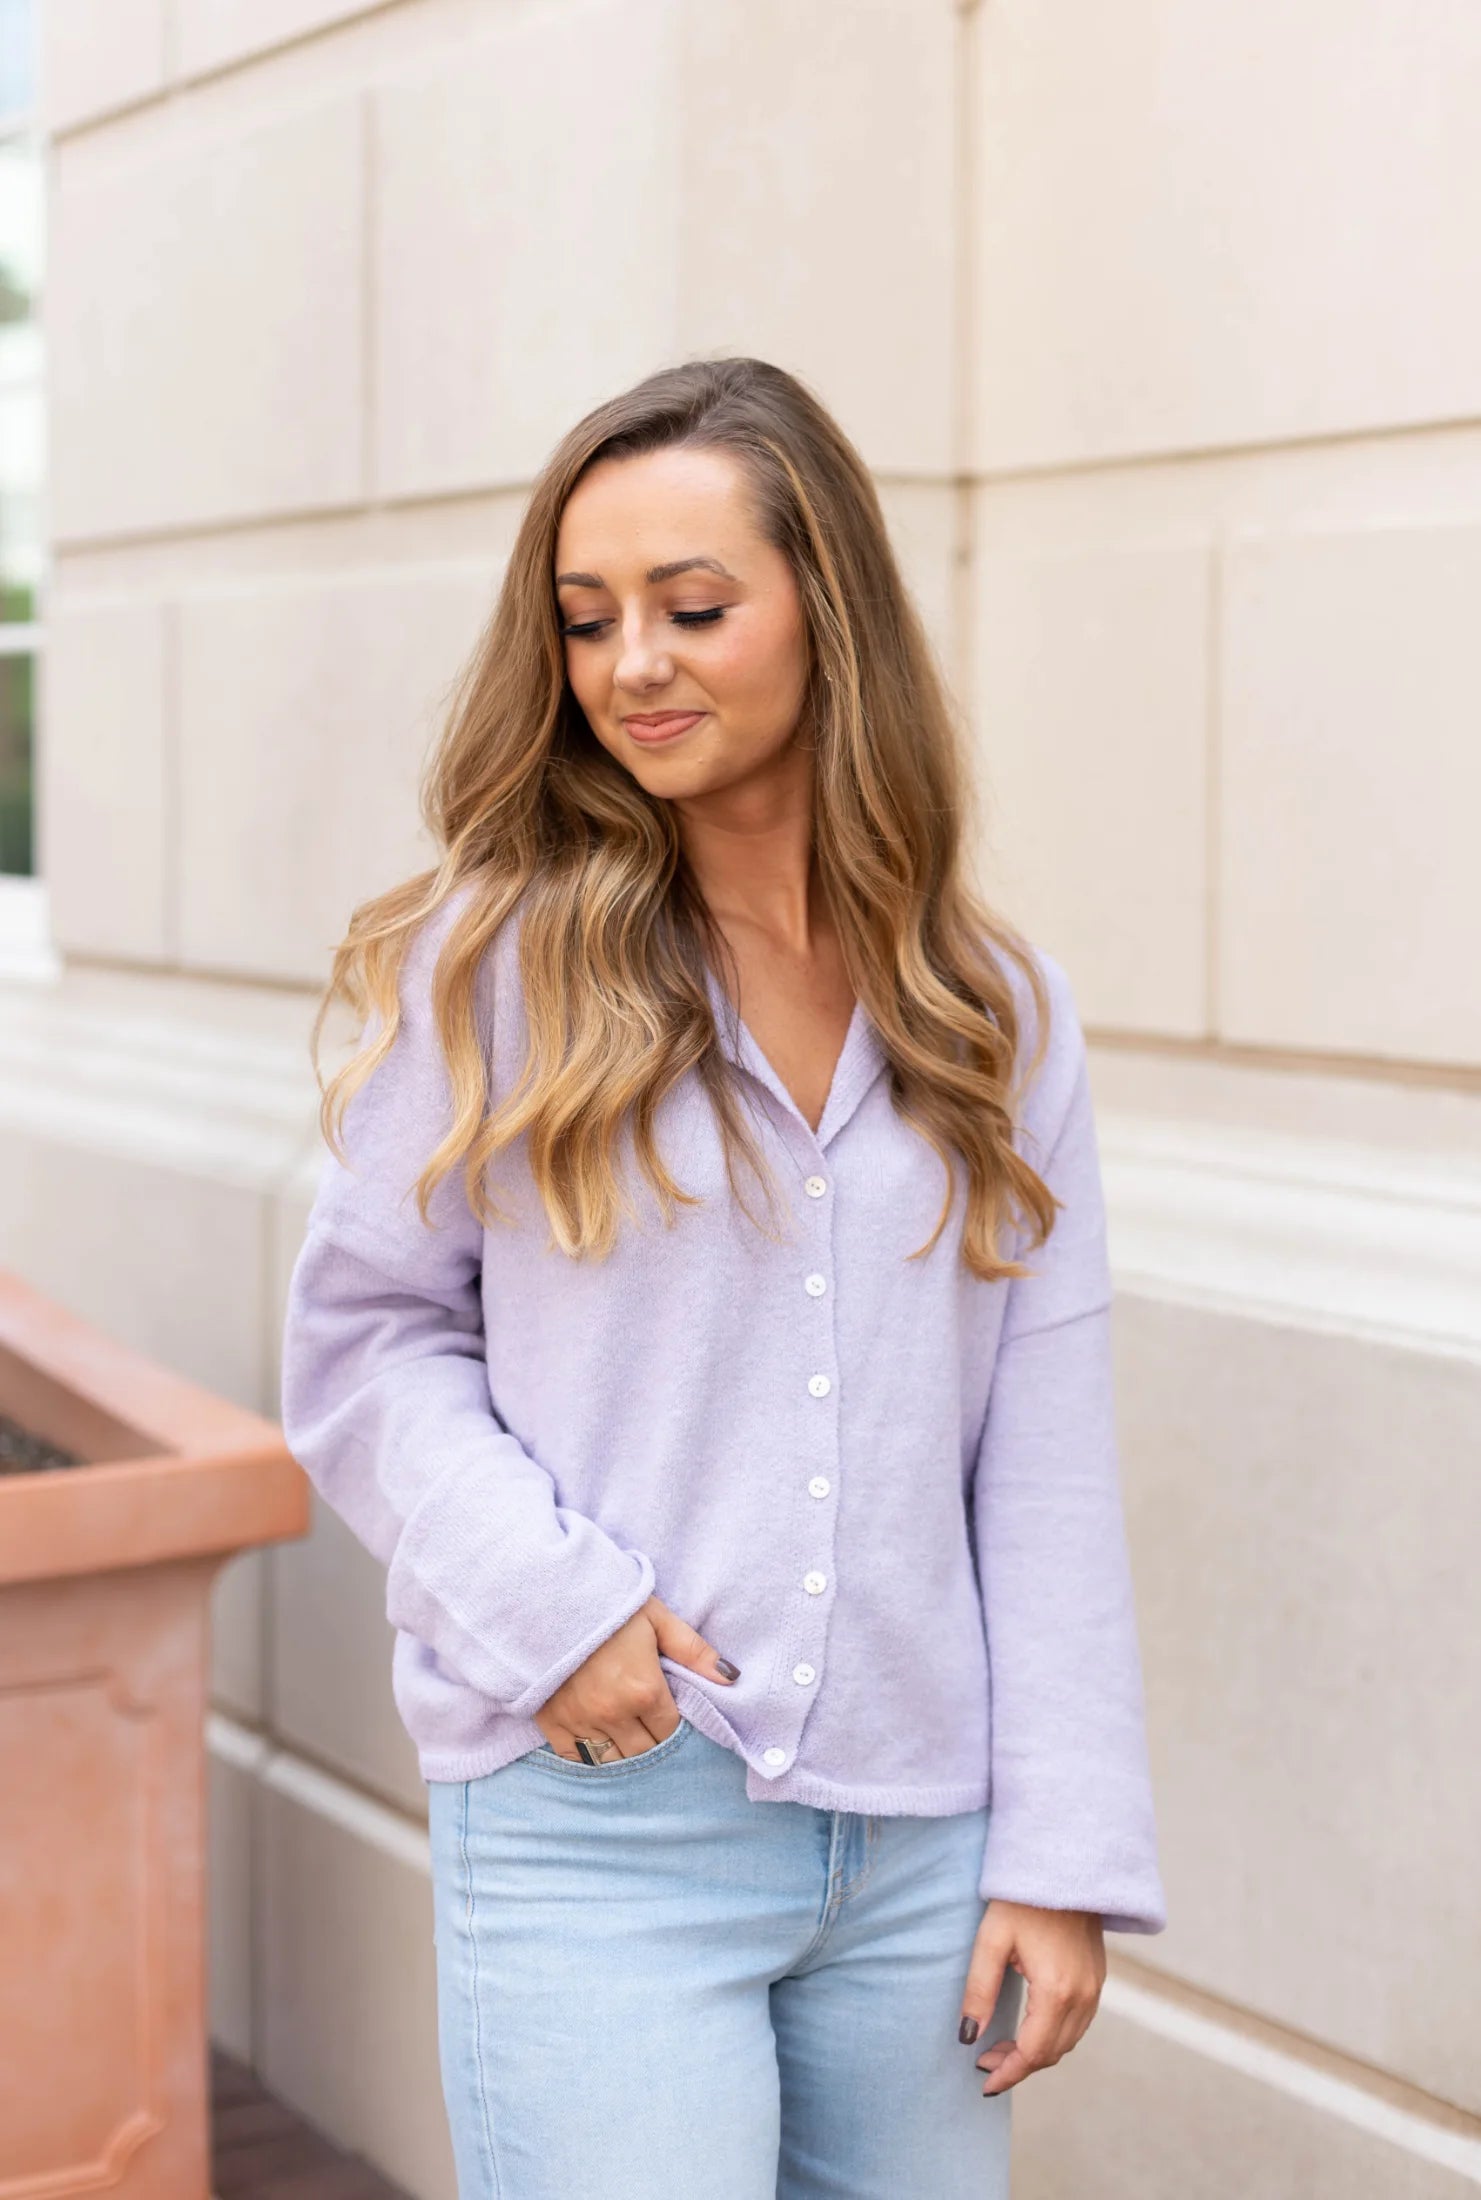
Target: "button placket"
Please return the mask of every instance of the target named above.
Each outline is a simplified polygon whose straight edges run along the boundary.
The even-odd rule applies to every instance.
[[[817,1468],[803,1482],[810,1509],[834,1490],[839,1454],[837,1379],[837,1341],[830,1283],[832,1268],[832,1176],[816,1167],[802,1179],[802,1189],[811,1206],[798,1218],[814,1256],[800,1278],[802,1291],[815,1305],[822,1325],[815,1334],[809,1319],[806,1329],[806,1386],[818,1424],[814,1437],[803,1446]],[[816,1532],[806,1535],[802,1545],[803,1568],[795,1578],[800,1609],[817,1613],[811,1624],[801,1618],[795,1634],[800,1655],[789,1670],[797,1708],[791,1721],[793,1748],[784,1748],[779,1738],[761,1751],[761,1765],[777,1770],[796,1761],[795,1741],[811,1707],[821,1672],[833,1575],[835,1511],[819,1511]]]

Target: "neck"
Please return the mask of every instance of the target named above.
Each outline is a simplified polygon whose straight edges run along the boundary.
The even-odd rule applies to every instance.
[[[776,946],[805,957],[812,949],[822,915],[814,855],[811,758],[792,750],[777,762],[786,768],[695,801],[678,803],[680,835],[687,861],[711,914],[724,932],[758,934]]]

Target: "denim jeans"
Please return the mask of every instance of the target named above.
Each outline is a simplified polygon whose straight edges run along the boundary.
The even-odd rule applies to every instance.
[[[959,2042],[960,1997],[983,1904],[977,1892],[988,1810],[938,1817],[877,1817],[746,1797],[745,1762],[686,1722],[642,1755],[588,1767],[543,1746],[470,1783],[432,1783],[430,1805],[442,2073],[462,2200],[958,2200],[1007,2200],[1012,2094],[986,2099],[975,2057],[1018,2025],[1022,1980],[1010,1969],[991,2022],[972,2046]]]

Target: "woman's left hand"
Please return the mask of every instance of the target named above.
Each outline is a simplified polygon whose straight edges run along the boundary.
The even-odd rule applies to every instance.
[[[984,2096],[996,2096],[1032,2073],[1055,2064],[1076,2045],[1094,2017],[1107,1970],[1100,1914],[1042,1908],[995,1899],[989,1902],[976,1937],[961,2006],[964,2039],[976,2039],[992,2017],[1009,1964],[1027,1980],[1027,1996],[1017,2037],[993,2042],[977,2058],[978,2067],[988,2073]]]

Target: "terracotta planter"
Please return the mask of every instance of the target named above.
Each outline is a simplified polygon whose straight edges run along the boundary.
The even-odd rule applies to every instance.
[[[218,1566],[245,1547],[302,1534],[308,1525],[308,1489],[276,1426],[159,1368],[0,1270],[0,1413],[87,1464],[0,1476],[0,2200],[64,2200],[99,2193],[135,2200],[205,2200],[210,2191],[204,1960],[205,1717],[208,1685],[209,1593]]]

